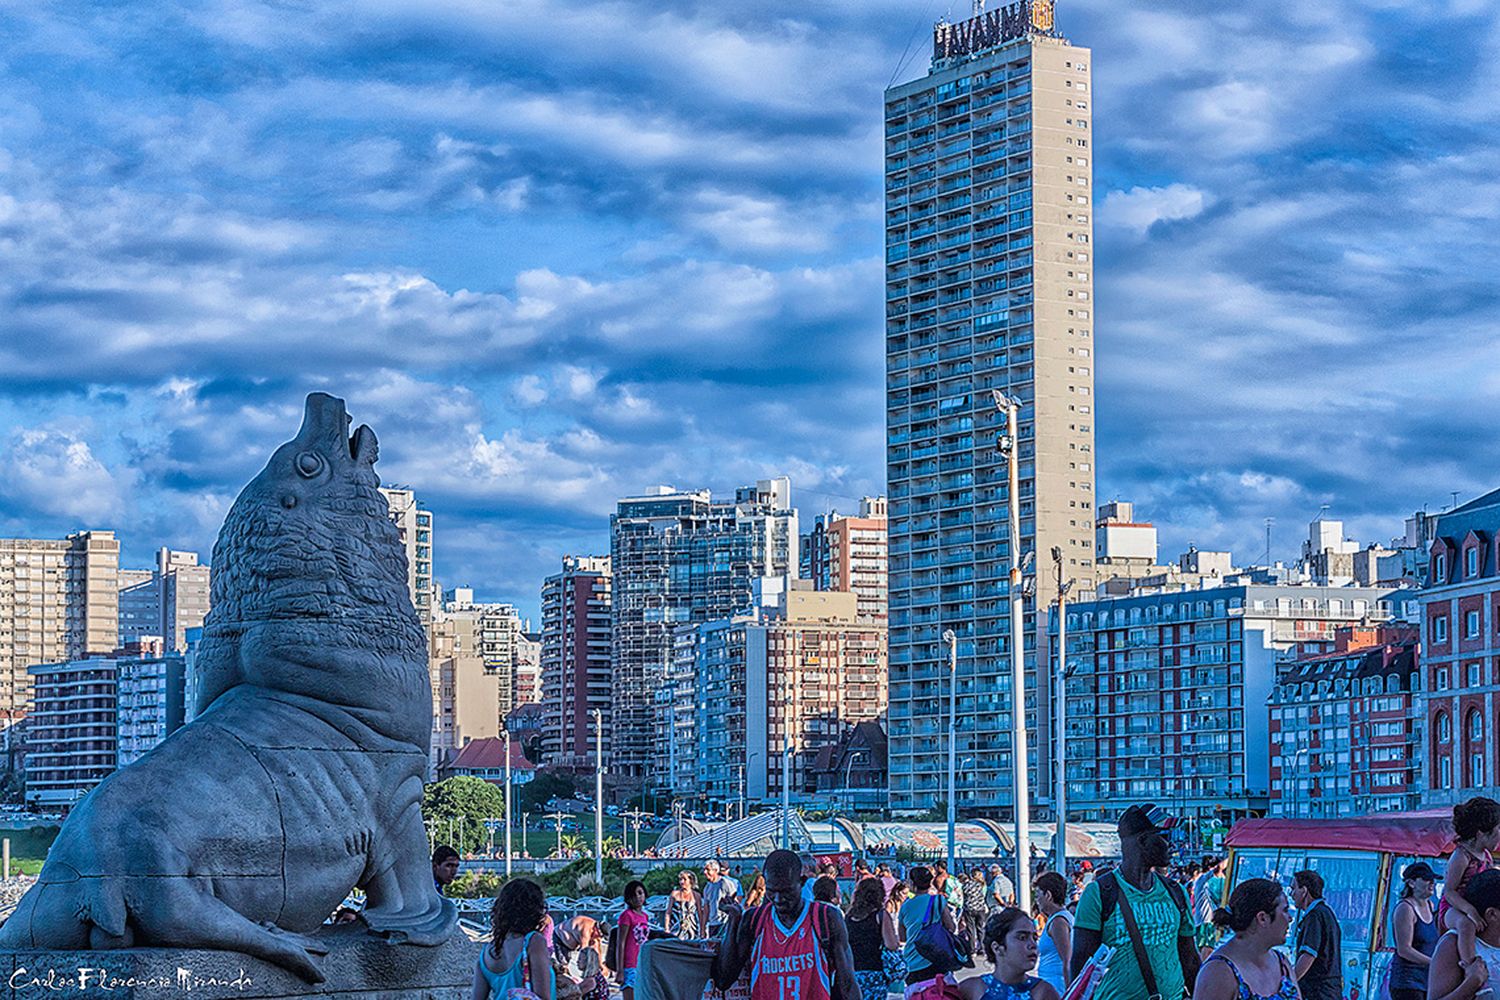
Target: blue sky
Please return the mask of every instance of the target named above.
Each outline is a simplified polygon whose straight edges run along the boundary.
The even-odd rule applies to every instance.
[[[966,2],[761,3],[325,2],[46,5],[0,1],[0,522],[2,535],[56,535],[83,527],[118,527],[133,566],[161,544],[207,551],[232,496],[295,427],[306,390],[333,390],[381,435],[384,479],[414,486],[436,512],[439,577],[534,610],[539,582],[565,552],[604,551],[613,499],[659,482],[721,489],[785,471],[808,513],[884,490],[880,120],[882,88],[925,71],[930,21]],[[1500,468],[1496,256],[1500,210],[1500,19],[1486,2],[1151,3],[1061,0],[1058,27],[1095,52],[1099,496],[1134,499],[1173,553],[1190,542],[1258,556],[1266,517],[1277,518],[1275,555],[1287,558],[1322,503],[1362,540],[1388,540],[1408,512],[1494,488]]]

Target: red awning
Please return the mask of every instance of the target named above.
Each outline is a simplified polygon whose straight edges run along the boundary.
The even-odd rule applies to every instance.
[[[1401,856],[1439,858],[1453,851],[1453,830],[1449,811],[1415,812],[1337,820],[1247,819],[1235,823],[1226,840],[1227,845],[1234,848],[1269,847],[1376,851]]]

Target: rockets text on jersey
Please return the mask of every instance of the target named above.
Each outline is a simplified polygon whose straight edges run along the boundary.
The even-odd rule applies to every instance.
[[[831,963],[824,950],[823,939],[827,921],[823,908],[828,904],[807,902],[798,918],[789,928],[782,925],[770,903],[764,904],[756,922],[757,930],[751,958],[750,1000],[831,1000]]]

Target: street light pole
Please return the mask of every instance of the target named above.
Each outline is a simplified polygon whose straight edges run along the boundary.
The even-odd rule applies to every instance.
[[[504,735],[505,771],[504,817],[505,825],[505,871],[507,879],[512,875],[512,833],[511,829],[512,801],[511,735],[507,729]]]
[[[1029,826],[1029,753],[1025,719],[1024,639],[1023,592],[1019,506],[1019,461],[1018,418],[1020,401],[996,389],[991,392],[996,406],[1006,417],[1006,429],[998,444],[1008,459],[1008,500],[1010,567],[1009,582],[1010,610],[1010,643],[1012,666],[1013,776],[1017,876],[1015,881],[1018,906],[1025,912],[1030,913],[1031,899],[1030,833]]]
[[[943,639],[949,646],[950,691],[947,741],[948,746],[947,791],[947,865],[950,872],[955,870],[956,852],[956,736],[957,644],[957,635],[953,629],[944,631]]]
[[[1061,547],[1053,547],[1051,551],[1056,573],[1058,629],[1058,662],[1054,671],[1057,687],[1056,731],[1054,735],[1055,755],[1055,842],[1057,871],[1067,877],[1066,807],[1067,795],[1066,755],[1067,735],[1067,685],[1068,681],[1066,615],[1066,599],[1073,582],[1066,579]]]
[[[523,821],[522,826],[522,853],[523,857],[529,856],[529,852],[527,836],[527,832],[529,824],[529,812],[523,810],[522,817]]]
[[[603,830],[603,776],[604,772],[603,753],[602,711],[596,708],[592,712],[596,733],[596,746],[595,817],[596,821],[595,838],[595,880],[601,887],[603,884],[603,856],[602,852]]]
[[[784,734],[784,743],[781,775],[782,791],[781,838],[781,849],[790,849],[790,775],[792,758],[794,753],[792,739],[792,699],[795,691],[791,681],[792,673],[789,666],[784,666],[786,678],[782,718]]]

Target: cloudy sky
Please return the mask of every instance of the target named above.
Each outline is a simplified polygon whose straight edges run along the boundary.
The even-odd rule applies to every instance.
[[[604,551],[612,500],[657,482],[718,489],[786,471],[804,511],[843,507],[883,488],[881,89],[924,72],[930,22],[968,0],[717,4],[504,0],[46,5],[0,1],[0,535],[51,535],[90,526],[120,529],[128,563],[144,566],[158,544],[207,551],[233,493],[295,428],[307,389],[338,392],[381,436],[385,479],[414,486],[437,513],[436,563],[441,580],[535,609],[537,584],[565,552]],[[1276,518],[1276,557],[1291,557],[1306,523],[1325,502],[1361,540],[1389,539],[1406,513],[1500,486],[1500,375],[1495,268],[1500,217],[1500,17],[1483,0],[1270,2],[1060,0],[1058,26],[1095,52],[1099,497],[1133,498],[1172,552],[1190,542],[1259,556],[1266,517]]]

